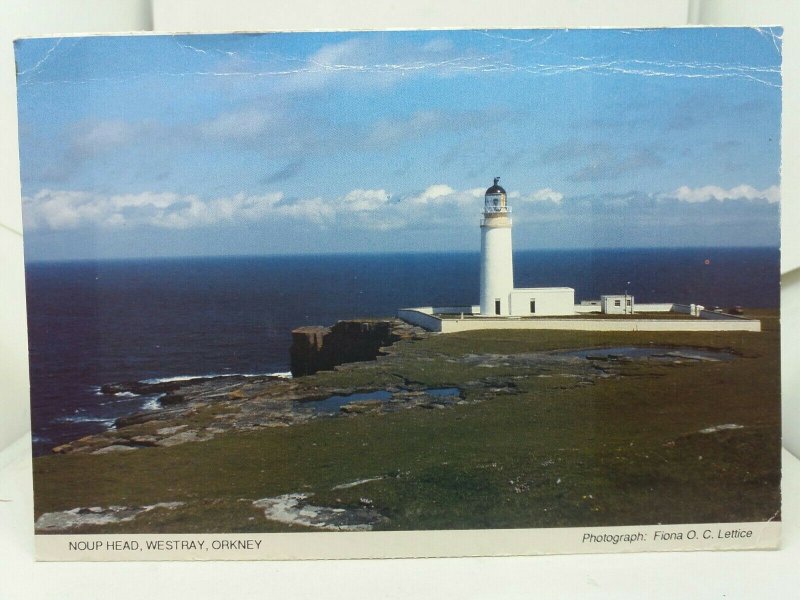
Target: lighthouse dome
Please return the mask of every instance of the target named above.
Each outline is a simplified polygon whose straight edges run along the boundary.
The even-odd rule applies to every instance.
[[[504,215],[510,212],[507,202],[507,195],[505,189],[499,185],[499,177],[494,177],[494,185],[490,187],[486,190],[484,212],[487,215]]]
[[[493,185],[487,189],[485,195],[490,195],[501,194],[506,195],[505,189],[499,185],[500,177],[495,177]]]

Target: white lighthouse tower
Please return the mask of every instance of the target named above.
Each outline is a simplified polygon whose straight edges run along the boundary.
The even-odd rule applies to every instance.
[[[481,221],[481,259],[480,282],[480,314],[484,316],[500,315],[507,316],[511,314],[510,295],[514,288],[513,277],[511,221],[506,191],[499,185],[499,177],[495,177],[493,186],[486,190],[483,217]]]

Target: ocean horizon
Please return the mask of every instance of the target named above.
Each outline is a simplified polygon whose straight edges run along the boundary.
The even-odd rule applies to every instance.
[[[295,257],[351,257],[370,256],[467,255],[480,256],[480,249],[470,250],[434,251],[422,250],[385,251],[381,250],[352,252],[344,252],[340,251],[328,252],[323,251],[276,253],[196,254],[133,256],[46,258],[25,259],[25,265],[85,263],[89,262],[126,262],[184,260],[247,259],[261,259]],[[541,254],[571,252],[609,252],[660,251],[664,252],[718,250],[773,250],[780,253],[780,245],[765,244],[738,246],[734,245],[716,246],[693,245],[689,246],[646,246],[562,247],[526,249],[514,249],[514,254],[536,253]]]

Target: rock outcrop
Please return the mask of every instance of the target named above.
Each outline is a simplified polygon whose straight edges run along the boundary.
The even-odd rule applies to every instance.
[[[386,520],[381,514],[369,506],[372,502],[367,499],[362,499],[362,506],[345,508],[339,507],[314,506],[306,500],[313,494],[295,493],[269,498],[264,498],[253,502],[253,506],[262,509],[267,519],[291,525],[299,525],[326,530],[341,531],[369,531],[377,524]]]
[[[522,352],[514,354],[481,354],[443,355],[427,352],[406,352],[404,343],[383,347],[374,347],[382,339],[405,339],[434,334],[396,326],[392,321],[383,321],[381,328],[359,328],[354,325],[373,322],[349,322],[338,324],[317,336],[311,330],[302,342],[316,344],[309,351],[324,356],[334,348],[356,348],[362,361],[375,358],[360,335],[372,342],[372,353],[383,355],[381,369],[362,362],[339,366],[338,370],[364,370],[359,384],[342,386],[343,377],[307,377],[289,378],[265,375],[200,378],[179,381],[171,393],[176,399],[169,405],[116,419],[114,428],[54,447],[52,453],[109,454],[203,442],[229,432],[299,425],[320,418],[355,418],[410,409],[444,409],[522,392],[525,378],[554,378],[549,389],[562,390],[594,385],[604,379],[626,377],[629,369],[660,365],[681,365],[707,361],[702,354],[713,351],[700,349],[665,352],[659,347],[621,349],[611,348]],[[423,366],[435,360],[445,369],[451,362],[455,369],[448,387],[437,388],[398,375],[410,359]],[[724,435],[738,426],[730,423],[709,428],[708,432]],[[361,340],[364,346],[350,345],[342,339],[349,336],[350,340]],[[474,377],[463,381],[463,373],[473,373]],[[725,351],[715,351],[724,361]]]
[[[402,339],[417,339],[425,334],[420,329],[409,325],[397,319],[385,320],[356,320],[340,321],[331,327],[315,326],[300,327],[292,331],[292,344],[290,350],[290,366],[293,377],[309,375],[322,370],[330,370],[339,365],[346,363],[374,360],[382,353],[382,349]]]
[[[162,502],[151,505],[139,506],[80,507],[65,511],[44,513],[39,516],[35,523],[35,531],[40,532],[54,532],[65,531],[89,525],[103,525],[131,521],[141,514],[160,509],[173,510],[183,505],[183,502]]]

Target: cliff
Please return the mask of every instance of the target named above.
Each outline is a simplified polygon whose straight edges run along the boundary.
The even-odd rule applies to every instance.
[[[293,376],[310,375],[322,370],[330,370],[337,366],[345,363],[375,360],[378,355],[383,353],[382,349],[402,339],[417,339],[425,334],[420,329],[409,325],[397,319],[384,320],[356,320],[340,321],[331,327],[315,326],[300,327],[292,331],[292,344],[290,350],[290,366]]]

